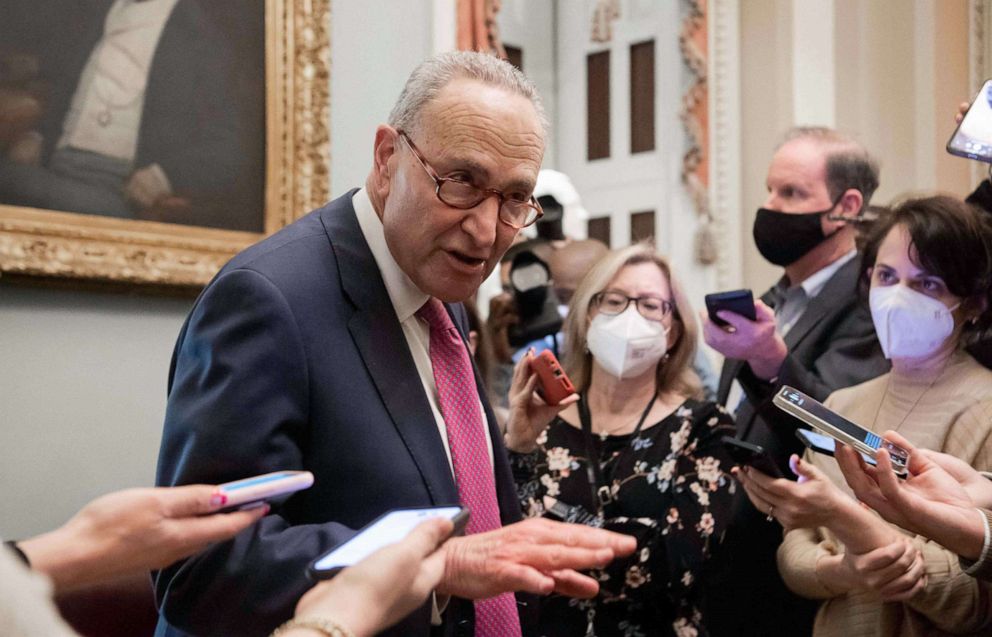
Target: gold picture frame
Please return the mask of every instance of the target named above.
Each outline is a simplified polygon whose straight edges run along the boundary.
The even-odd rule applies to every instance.
[[[330,0],[265,0],[265,193],[263,233],[228,230],[5,205],[0,205],[0,279],[59,282],[88,287],[101,285],[164,289],[196,289],[206,284],[226,261],[239,251],[328,201],[330,188],[329,96],[330,82]]]

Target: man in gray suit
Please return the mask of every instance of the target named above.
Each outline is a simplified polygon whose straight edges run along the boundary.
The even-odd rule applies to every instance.
[[[782,278],[756,302],[757,320],[752,321],[732,313],[721,314],[733,328],[724,329],[703,317],[705,342],[725,356],[717,400],[726,404],[734,383],[744,391],[741,398],[729,401],[736,410],[738,437],[767,449],[787,476],[789,455],[803,451],[794,431],[803,424],[770,404],[778,387],[788,384],[822,401],[836,389],[860,383],[888,370],[876,338],[870,314],[856,293],[861,264],[855,245],[856,228],[852,222],[859,220],[878,184],[879,169],[876,161],[855,140],[826,127],[793,128],[776,151],[767,175],[768,198],[757,214],[753,230],[756,246],[767,261],[785,268]],[[715,583],[714,604],[729,606],[707,616],[719,616],[728,624],[713,631],[716,635],[809,634],[815,605],[790,594],[777,574],[775,554],[783,533],[768,511],[759,512],[742,496],[737,503],[724,545],[735,581]]]

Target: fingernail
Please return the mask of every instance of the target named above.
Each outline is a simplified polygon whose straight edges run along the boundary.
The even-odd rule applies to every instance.
[[[213,507],[218,507],[222,506],[226,503],[228,499],[226,495],[220,492],[212,494],[210,501],[210,505]]]

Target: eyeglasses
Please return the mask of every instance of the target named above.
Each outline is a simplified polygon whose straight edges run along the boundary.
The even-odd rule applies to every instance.
[[[597,293],[592,297],[592,301],[599,311],[608,315],[616,315],[625,311],[631,302],[635,302],[638,312],[646,319],[660,321],[673,313],[674,306],[671,302],[663,298],[646,296],[642,297],[630,297],[618,291],[612,289]]]
[[[439,200],[449,206],[460,209],[472,209],[491,196],[496,196],[499,203],[499,219],[504,223],[516,229],[521,229],[533,224],[543,215],[543,211],[535,198],[531,196],[525,199],[517,195],[506,195],[501,191],[494,189],[484,189],[459,179],[440,177],[428,163],[419,150],[405,132],[401,130],[397,133],[402,137],[423,168],[436,184],[435,194]]]

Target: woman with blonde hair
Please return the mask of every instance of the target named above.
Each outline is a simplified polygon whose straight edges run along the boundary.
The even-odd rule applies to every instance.
[[[538,378],[529,370],[530,353],[516,367],[511,389],[506,441],[525,514],[608,528],[638,537],[639,551],[595,574],[601,585],[599,596],[588,601],[553,596],[542,600],[540,635],[706,635],[699,583],[712,550],[723,529],[734,487],[720,438],[733,433],[732,419],[718,405],[698,401],[699,382],[690,368],[697,340],[697,328],[690,304],[672,274],[670,264],[645,243],[606,254],[580,283],[571,302],[566,325],[566,371],[580,394],[550,407],[535,393]]]

